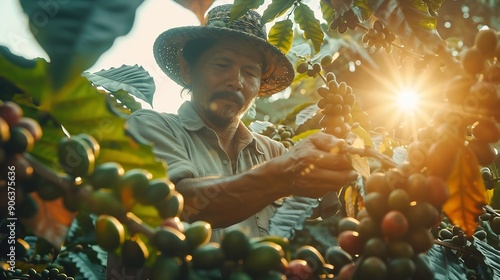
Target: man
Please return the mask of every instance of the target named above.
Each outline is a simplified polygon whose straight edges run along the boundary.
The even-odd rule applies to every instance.
[[[335,191],[357,177],[346,156],[332,151],[346,143],[322,132],[301,141],[288,151],[279,143],[259,134],[250,132],[239,119],[257,97],[270,95],[288,87],[294,78],[293,66],[279,49],[268,43],[265,28],[261,23],[260,15],[253,11],[230,23],[230,4],[211,9],[205,26],[180,27],[167,30],[158,37],[154,45],[154,55],[158,64],[169,77],[190,91],[192,99],[181,105],[177,115],[156,112],[151,110],[139,110],[128,118],[129,131],[152,143],[155,154],[167,163],[169,177],[184,198],[184,210],[180,218],[189,222],[200,220],[209,222],[213,229],[212,241],[220,241],[223,228],[233,227],[245,229],[250,237],[268,235],[269,221],[277,207],[272,203],[283,197],[293,195],[319,198],[328,192]]]

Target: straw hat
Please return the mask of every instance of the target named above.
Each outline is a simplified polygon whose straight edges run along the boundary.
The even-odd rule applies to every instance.
[[[231,39],[235,38],[247,40],[249,44],[254,44],[257,49],[260,50],[264,57],[264,70],[262,74],[261,84],[259,96],[267,96],[283,90],[289,86],[293,80],[294,76],[294,70],[292,65],[281,50],[267,41],[267,36],[265,27],[261,22],[261,17],[257,12],[250,10],[244,15],[229,24],[230,18],[231,5],[222,5],[214,8],[208,12],[206,24],[203,26],[191,26],[172,28],[160,34],[154,44],[153,50],[156,61],[162,70],[174,81],[181,86],[185,85],[182,79],[180,70],[178,57],[180,53],[180,49],[189,41],[193,39],[204,38],[210,38]]]

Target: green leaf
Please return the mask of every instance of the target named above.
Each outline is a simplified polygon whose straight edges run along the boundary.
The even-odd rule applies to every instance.
[[[312,118],[316,115],[318,114],[319,108],[318,108],[316,103],[313,104],[309,105],[300,109],[301,110],[296,113],[295,119],[295,123],[296,127],[298,127],[302,125]],[[303,104],[306,105],[308,104]]]
[[[319,205],[319,201],[317,199],[304,197],[293,196],[285,198],[283,205],[276,210],[276,212],[269,222],[269,233],[272,235],[278,235],[287,238],[291,238],[296,230],[300,230],[304,228],[305,221],[312,215],[313,209]]]
[[[491,267],[495,276],[494,279],[500,279],[500,257],[498,253],[498,250],[494,248],[486,242],[483,240],[478,239],[477,237],[473,236],[474,241],[473,243],[476,248],[484,257],[484,262],[490,267]]]
[[[142,108],[141,103],[137,102],[135,98],[127,92],[123,90],[118,90],[107,95],[107,100],[110,105],[112,110],[117,114],[129,115],[130,113],[138,110]]]
[[[438,16],[438,10],[439,10],[441,6],[444,1],[445,0],[426,0],[428,1],[424,1],[424,2],[427,6],[429,10],[429,13],[433,16]]]
[[[465,270],[461,264],[456,256],[446,252],[446,249],[439,245],[434,245],[427,253],[427,257],[431,269],[434,273],[434,279],[444,279],[463,280],[467,279]]]
[[[314,130],[308,130],[296,135],[291,139],[295,141],[296,142],[297,142],[308,137],[313,134],[321,131],[320,129],[316,129]]]
[[[141,143],[126,134],[125,119],[115,114],[108,108],[106,100],[106,94],[92,86],[88,80],[81,76],[77,76],[66,84],[62,89],[50,95],[44,96],[41,102],[41,109],[48,112],[72,135],[83,133],[93,136],[99,143],[101,151],[96,163],[111,162],[109,161],[120,163],[126,170],[134,168],[142,168],[146,169],[152,173],[154,177],[164,177],[166,174],[166,165],[155,157],[152,151],[152,147],[146,143]]]
[[[370,135],[365,129],[360,126],[353,128],[351,131],[362,139],[363,139],[364,142],[364,146],[368,146],[374,148],[375,148]],[[363,148],[362,146],[361,148]]]
[[[428,53],[434,53],[444,42],[436,30],[437,23],[437,19],[429,13],[427,6],[422,0],[409,1],[373,0],[368,0],[368,5],[373,9],[374,13],[384,24],[388,29],[399,37],[407,48],[412,49],[417,52]]]
[[[300,132],[304,130],[308,130],[311,125],[315,128],[318,127],[317,124],[320,121],[316,119],[321,114],[317,114],[318,108],[315,102],[304,102],[299,104],[293,108],[292,112],[288,113],[284,118],[280,120],[280,124],[289,126],[293,128],[296,132]]]
[[[327,4],[325,1],[320,1],[320,5],[322,13],[323,19],[329,23],[331,23],[334,19],[337,14],[333,7],[332,8],[331,3],[329,0]]]
[[[39,161],[47,166],[50,166],[53,170],[62,171],[56,163],[58,159],[57,154],[57,144],[61,138],[66,137],[60,124],[51,116],[45,112],[40,111],[38,106],[34,105],[32,98],[27,94],[17,94],[13,100],[22,108],[24,116],[37,120],[42,129],[42,138],[35,142],[34,149],[29,153]]]
[[[261,22],[265,23],[269,22],[282,15],[287,11],[293,6],[294,0],[273,0],[266,9],[263,14]]]
[[[79,0],[67,1],[62,4],[56,1],[46,1],[40,2],[28,0],[20,0],[21,5],[29,20],[31,31],[49,57],[51,62],[49,71],[53,82],[56,89],[63,85],[65,81],[73,76],[79,75],[94,64],[102,54],[110,48],[117,37],[125,35],[130,31],[133,25],[136,9],[144,0],[132,0],[128,1],[116,0]]]
[[[261,134],[267,130],[267,129],[272,128],[274,129],[274,124],[266,121],[258,121],[258,120],[253,122],[249,125],[249,129],[253,132],[255,132]]]
[[[264,0],[235,0],[231,8],[230,17],[230,23],[244,15],[248,10],[252,9],[256,9],[261,6],[264,2]]]
[[[353,1],[351,0],[336,0],[334,1],[327,1],[331,3],[327,3],[335,12],[335,18],[339,17],[347,11],[350,10],[352,5],[353,5]],[[332,19],[331,19],[327,22],[331,22]],[[323,2],[327,2],[325,1],[320,1]]]
[[[268,98],[258,98],[256,101],[257,119],[263,119],[267,116],[270,123],[276,123],[287,116],[288,112],[293,111],[295,107],[299,106],[307,102],[311,102],[311,97],[305,94],[297,94],[292,97],[284,99],[280,99],[273,102],[270,102]]]
[[[296,23],[298,23],[300,28],[304,31],[304,38],[309,39],[312,41],[316,54],[320,50],[322,43],[323,45],[324,34],[321,28],[319,20],[315,17],[314,13],[309,7],[301,2],[294,11],[294,19]]]
[[[104,268],[99,265],[93,263],[86,254],[81,252],[77,253],[71,251],[67,254],[71,260],[76,266],[83,275],[84,279],[91,280],[98,280],[106,278],[106,272],[105,268]]]
[[[331,233],[332,226],[336,226],[337,222],[333,221],[338,217],[330,217],[328,218],[322,218],[322,220],[318,222],[314,221],[306,222],[305,230],[309,232],[310,237],[317,241],[325,249],[338,244],[336,237]],[[310,244],[313,242],[309,242],[306,244]]]
[[[352,9],[355,14],[357,15],[361,22],[368,20],[373,14],[373,11],[367,2],[370,0],[354,0]]]
[[[83,75],[89,80],[97,86],[103,86],[107,91],[115,92],[121,89],[146,102],[152,106],[154,93],[155,93],[155,84],[153,79],[145,69],[141,66],[136,65],[132,66],[127,65],[123,65],[118,68],[111,68],[106,70],[102,70],[94,73],[84,72]]]
[[[269,43],[278,47],[284,54],[288,53],[292,46],[293,40],[293,22],[288,19],[282,21],[276,22],[271,28],[269,32],[268,39]]]
[[[93,251],[95,251],[96,256],[102,266],[106,266],[107,264],[107,256],[108,256],[107,252],[102,249],[99,245],[92,245],[91,247]]]
[[[28,60],[22,57],[15,55],[7,48],[3,46],[0,46],[0,78],[6,79],[10,85],[11,83],[17,88],[24,92],[29,94],[39,101],[43,91],[49,91],[49,83],[47,77],[47,62],[43,59],[39,58],[31,60]]]
[[[244,114],[241,119],[243,123],[247,126],[253,121],[256,119],[256,113],[257,115],[256,108],[256,103],[254,102],[253,101],[250,107]]]

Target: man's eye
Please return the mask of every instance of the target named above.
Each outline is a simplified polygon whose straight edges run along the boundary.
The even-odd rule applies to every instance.
[[[253,77],[257,77],[257,74],[256,73],[251,71],[248,71],[246,72],[247,76]]]

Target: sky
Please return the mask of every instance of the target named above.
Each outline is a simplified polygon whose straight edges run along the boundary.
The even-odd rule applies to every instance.
[[[171,0],[146,0],[137,10],[133,28],[127,35],[117,38],[111,48],[101,56],[94,66],[86,71],[91,72],[96,72],[100,70],[124,65],[140,65],[153,77],[156,87],[153,103],[154,109],[158,111],[176,113],[179,105],[186,100],[180,97],[181,87],[170,80],[157,65],[153,57],[152,46],[157,36],[162,32],[173,27],[189,25],[200,25],[197,17],[190,11]],[[23,14],[18,0],[0,0],[0,18],[2,22],[0,26],[0,44],[8,47],[12,53],[31,59],[38,57],[49,58],[33,37],[28,27],[28,18]],[[214,5],[228,2],[215,1]]]

